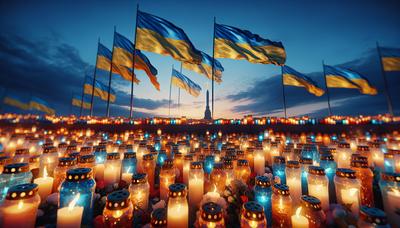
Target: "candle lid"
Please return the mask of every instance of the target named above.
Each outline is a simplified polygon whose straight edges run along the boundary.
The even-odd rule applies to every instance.
[[[242,210],[242,215],[247,219],[255,221],[260,221],[264,220],[264,211],[262,206],[258,203],[254,201],[250,201],[243,204]]]
[[[43,153],[56,153],[58,151],[57,147],[51,146],[47,146],[43,148]]]
[[[204,221],[209,222],[217,222],[222,220],[223,218],[223,212],[221,206],[213,202],[208,202],[204,204],[203,204],[201,208],[201,217]]]
[[[76,151],[77,150],[77,146],[75,145],[68,145],[66,151],[70,152],[71,151]]]
[[[8,164],[4,166],[3,174],[15,174],[20,173],[29,172],[29,164],[27,163],[11,163],[13,164]]]
[[[147,154],[143,155],[143,160],[145,161],[149,161],[154,160],[154,158],[153,154]]]
[[[66,180],[69,181],[73,181],[75,182],[84,180],[91,179],[93,174],[92,171],[92,169],[88,168],[75,168],[73,169],[69,169],[66,174]]]
[[[206,155],[205,160],[210,160],[214,161],[215,158],[214,155]]]
[[[131,144],[127,144],[126,143],[125,148],[129,153],[129,151],[133,151],[133,145]],[[121,146],[122,146],[122,145],[121,144]]]
[[[290,196],[289,188],[288,186],[284,184],[279,184],[277,183],[273,185],[273,191],[275,194],[288,196],[289,194]]]
[[[322,176],[326,175],[325,174],[325,169],[319,166],[309,166],[308,170],[309,168],[308,173],[310,174]]]
[[[110,210],[118,210],[123,209],[129,206],[130,200],[130,195],[129,191],[125,190],[118,190],[120,191],[115,191],[107,195],[107,197],[106,208]]]
[[[376,148],[380,148],[381,147],[381,143],[377,142],[370,142],[368,143],[369,147]]]
[[[393,159],[394,158],[394,154],[390,152],[386,152],[388,153],[384,153],[384,158]]]
[[[222,162],[216,162],[215,164],[214,162],[213,171],[215,170],[222,171],[224,167]]]
[[[174,155],[174,159],[182,159],[183,155],[181,152],[175,152]]]
[[[256,186],[263,188],[266,188],[271,187],[271,183],[270,179],[266,176],[256,176],[256,178],[255,182]]]
[[[360,218],[365,221],[376,225],[386,225],[387,223],[387,217],[385,212],[377,208],[374,208],[366,206],[361,206],[360,211]]]
[[[21,148],[23,149],[18,149],[15,151],[15,155],[28,155],[29,153],[29,149],[25,148]]]
[[[136,158],[136,153],[134,152],[125,152],[124,155],[123,159],[127,159]]]
[[[67,167],[72,166],[76,164],[76,159],[72,157],[65,157],[57,159],[59,160],[58,166],[61,167]]]
[[[282,156],[274,156],[273,159],[273,164],[285,164],[285,158]]]
[[[336,171],[336,176],[345,178],[354,179],[356,178],[355,171],[351,169],[343,168],[338,168]]]
[[[92,154],[88,154],[90,155],[83,155],[79,157],[79,163],[94,163],[95,161],[95,156]]]
[[[351,162],[353,160],[358,160],[358,158],[362,155],[358,153],[354,153],[352,154],[351,155],[351,160],[350,158]]]
[[[24,184],[14,185],[8,189],[6,197],[7,200],[20,200],[29,198],[34,197],[38,190],[38,185],[34,183],[26,183]]]
[[[108,153],[107,156],[107,160],[119,160],[120,158],[120,154],[116,152],[112,152],[114,153]]]
[[[163,166],[162,164],[162,169],[172,169],[174,166],[174,160],[172,159],[166,159],[164,162]]]
[[[81,147],[80,152],[86,153],[90,153],[92,151],[92,147],[86,146],[85,147]]]
[[[142,184],[147,182],[147,174],[143,173],[137,173],[132,176],[132,182],[130,183],[135,184]]]
[[[289,168],[300,168],[300,164],[299,161],[298,161],[291,160],[287,162],[286,167]]]
[[[351,162],[351,167],[358,168],[368,168],[368,162],[365,160],[354,160],[352,161]]]
[[[252,154],[254,151],[254,147],[248,147],[246,150],[247,155],[248,154]]]
[[[350,144],[348,143],[343,142],[338,144],[338,148],[350,148]]]
[[[169,197],[174,198],[181,197],[185,197],[186,195],[187,189],[185,184],[179,183],[174,183],[176,184],[171,184],[169,187]]]
[[[309,208],[313,210],[321,210],[321,200],[316,197],[309,195],[302,195],[301,197],[301,201],[302,205],[303,205],[307,208]]]
[[[64,142],[62,142],[58,144],[58,148],[60,149],[64,149],[67,148],[68,144]]]
[[[322,154],[320,157],[321,161],[334,161],[334,156],[330,153],[328,154]]]
[[[202,162],[191,162],[190,167],[190,169],[202,169],[203,167],[203,166]]]
[[[11,157],[7,156],[1,156],[0,159],[0,165],[3,165],[7,163],[11,162]]]
[[[249,164],[248,160],[242,159],[237,161],[237,166],[248,166]]]
[[[232,160],[225,158],[223,161],[224,169],[233,169],[233,164]]]
[[[369,151],[369,146],[365,145],[358,145],[357,147],[357,151],[360,151],[365,152]]]
[[[244,155],[244,151],[242,150],[238,150],[237,152],[236,150],[236,155],[239,156],[243,156]]]
[[[40,161],[40,157],[42,156],[38,155],[33,155],[35,156],[31,156],[29,159],[29,163],[36,163]]]
[[[313,161],[311,158],[301,157],[299,161],[300,163],[301,164],[310,165],[314,162]]]
[[[78,152],[72,152],[74,153],[69,153],[68,156],[72,158],[78,159],[80,155],[80,153]]]
[[[381,174],[383,180],[387,181],[396,182],[400,182],[400,173],[395,173],[385,172]]]
[[[184,156],[184,160],[187,161],[193,161],[193,155],[192,154],[188,154]]]
[[[151,226],[154,227],[166,227],[167,225],[167,212],[165,208],[158,208],[154,210],[153,210],[151,214]]]
[[[106,146],[99,145],[95,147],[95,152],[106,152]]]
[[[201,154],[197,155],[197,160],[199,161],[203,161],[205,157],[205,155],[204,154]]]

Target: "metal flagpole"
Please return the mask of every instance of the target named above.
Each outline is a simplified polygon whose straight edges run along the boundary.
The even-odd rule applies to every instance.
[[[114,46],[115,38],[116,26],[114,26],[114,32],[113,36],[114,36],[113,40],[112,49],[112,53],[110,67],[109,77],[108,92],[107,106],[106,113],[106,117],[109,117],[110,111],[110,102],[111,84],[112,78],[113,64],[113,60]]]
[[[214,23],[213,40],[213,47],[212,54],[213,52],[212,56],[213,58],[212,67],[212,119],[214,119],[214,76],[215,60],[215,31],[216,17],[214,17]]]
[[[82,116],[83,106],[84,91],[84,88],[86,76],[85,75],[84,80],[82,87],[81,101],[80,108],[80,116]]]
[[[90,110],[90,116],[94,115],[93,114],[93,110],[94,96],[95,83],[96,79],[97,65],[98,58],[97,57],[98,53],[97,52],[96,59],[96,63],[94,71],[93,81],[92,86],[91,103]],[[98,47],[100,42],[100,38],[98,38],[98,43],[97,47]]]
[[[178,88],[178,107],[177,105],[178,111],[178,115],[180,115],[180,88]],[[180,69],[180,73],[182,73],[182,63],[181,61]]]
[[[169,94],[169,117],[171,117],[171,111],[170,113],[171,105],[171,97],[172,83],[172,72],[171,75],[170,83]],[[172,65],[172,69],[174,69],[174,65]]]
[[[70,108],[69,106],[70,110],[69,108],[70,115],[74,114],[72,112],[73,107],[72,100],[73,102],[74,93],[72,93],[71,95],[71,99]]]
[[[286,120],[287,117],[287,113],[286,104],[285,89],[284,81],[283,76],[283,66],[281,66],[281,70],[282,86],[283,98],[284,110],[284,114]]]
[[[393,116],[393,109],[391,95],[389,90],[388,85],[386,74],[383,65],[382,58],[379,45],[377,41],[376,43],[376,47],[377,47],[378,54],[380,61],[381,70],[384,81],[385,90],[386,100],[387,98],[388,111],[391,116]]]
[[[325,81],[326,88],[327,94],[327,100],[328,104],[329,116],[332,116],[332,114],[330,102],[330,95],[328,86],[326,76],[325,70],[325,66],[324,61],[322,61],[323,69],[323,73]]]
[[[134,86],[135,68],[135,64],[136,46],[136,36],[137,32],[138,16],[139,4],[137,4],[136,19],[135,29],[134,40],[133,47],[133,51],[132,56],[133,54],[132,61],[132,65],[133,63],[132,70],[131,88],[130,108],[130,114],[129,116],[132,120],[133,116],[133,92]]]

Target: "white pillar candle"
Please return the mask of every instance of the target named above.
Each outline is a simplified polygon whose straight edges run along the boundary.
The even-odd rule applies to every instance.
[[[167,218],[168,216],[167,223],[167,227],[170,228],[186,228],[188,227],[189,213],[188,204],[180,204],[180,203],[170,206],[170,202],[168,205],[168,209]]]
[[[397,211],[400,204],[400,191],[396,189],[392,189],[392,190],[387,192],[387,200],[385,203],[388,205],[385,205],[385,211],[387,214],[389,222],[390,223],[393,225],[398,225],[400,222],[400,215],[395,211]]]
[[[308,219],[304,216],[300,215],[301,207],[300,207],[298,208],[297,209],[295,215],[291,216],[292,227],[295,228],[307,228],[309,227],[309,223]]]
[[[354,216],[358,217],[359,211],[359,192],[357,188],[349,188],[345,189],[341,189],[341,193],[342,203],[347,205],[351,205],[351,210]]]
[[[99,181],[103,180],[104,178],[104,168],[105,168],[104,164],[96,164],[95,169],[95,179]]]
[[[30,227],[34,228],[35,226],[36,217],[37,213],[37,204],[31,203],[25,203],[21,200],[18,204],[14,204],[3,208],[2,213],[3,220],[1,224],[2,227]]]
[[[293,177],[289,178],[287,178],[287,184],[290,190],[290,194],[292,198],[294,204],[297,205],[300,203],[300,198],[302,195],[301,180],[299,176],[299,178]]]
[[[75,206],[75,205],[79,198],[80,194],[78,193],[68,206],[69,207],[65,207],[58,209],[57,214],[57,228],[77,228],[81,227],[81,223],[83,211],[83,207],[79,206]]]
[[[328,210],[329,208],[329,194],[328,185],[322,184],[312,184],[308,183],[308,194],[317,198],[321,201],[321,206],[323,210]]]
[[[261,150],[256,150],[256,152],[254,154],[254,172],[258,175],[264,175],[265,171],[265,159],[263,155],[263,151]]]
[[[38,187],[38,192],[41,198],[41,202],[45,202],[48,195],[51,194],[54,178],[50,177],[48,177],[47,169],[45,166],[44,170],[43,177],[34,179],[34,183],[38,184],[39,188]]]
[[[118,173],[115,167],[113,166],[109,166],[108,168],[104,170],[104,180],[106,185],[108,185],[113,184],[117,182],[118,176],[117,178]]]
[[[194,177],[189,179],[189,204],[191,208],[197,208],[203,196],[204,192],[204,178],[202,177],[197,177],[195,174]]]

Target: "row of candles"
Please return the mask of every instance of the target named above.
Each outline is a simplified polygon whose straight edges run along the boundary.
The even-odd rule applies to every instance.
[[[394,224],[400,218],[396,213],[396,205],[400,205],[398,158],[400,153],[391,147],[399,146],[395,138],[386,143],[376,140],[371,142],[350,139],[348,143],[336,141],[321,143],[310,137],[306,138],[306,144],[300,143],[301,139],[292,136],[290,142],[282,135],[276,136],[266,133],[255,137],[231,135],[223,137],[219,133],[217,138],[199,138],[187,136],[172,137],[164,135],[136,134],[120,135],[111,140],[107,134],[93,134],[89,130],[89,134],[63,134],[64,139],[55,146],[56,136],[50,133],[44,134],[49,137],[41,147],[37,137],[30,138],[22,135],[11,135],[2,139],[6,155],[1,158],[2,173],[0,177],[0,183],[4,189],[2,197],[3,226],[20,222],[6,212],[11,211],[18,216],[31,216],[34,225],[36,212],[27,209],[25,214],[19,214],[30,205],[39,205],[37,193],[43,201],[53,192],[59,192],[59,205],[58,222],[60,227],[67,222],[72,222],[76,225],[93,223],[93,194],[97,181],[103,180],[109,186],[122,180],[130,184],[129,191],[109,193],[103,215],[108,224],[122,224],[131,222],[133,209],[149,210],[149,194],[156,188],[155,181],[159,177],[160,198],[168,202],[167,213],[152,211],[159,217],[152,222],[161,222],[171,227],[187,227],[189,223],[189,214],[201,210],[200,218],[206,223],[224,224],[223,217],[217,213],[214,220],[214,211],[223,211],[218,202],[226,187],[230,185],[232,180],[238,180],[248,184],[252,172],[257,174],[254,190],[256,200],[243,205],[241,223],[243,227],[276,224],[281,226],[306,227],[320,227],[325,219],[324,211],[329,210],[329,203],[337,202],[348,206],[356,217],[367,214],[375,210],[372,188],[373,175],[370,166],[381,171],[382,177],[379,183],[382,192],[384,208],[390,223]],[[266,165],[272,165],[274,180],[264,176]],[[205,195],[212,199],[213,205],[200,204]],[[39,169],[39,177],[35,178],[31,185],[32,174],[31,169]],[[157,166],[161,168],[159,176],[155,175]],[[30,203],[22,201],[27,195]],[[214,188],[206,187],[209,181]],[[212,213],[210,221],[206,220]],[[364,143],[369,145],[355,146]]]

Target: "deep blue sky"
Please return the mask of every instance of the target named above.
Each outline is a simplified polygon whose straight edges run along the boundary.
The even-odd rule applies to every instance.
[[[400,47],[400,2],[394,0],[282,1],[238,1],[234,0],[176,1],[147,0],[139,2],[141,10],[157,15],[169,20],[186,31],[196,48],[211,54],[213,27],[213,17],[216,16],[217,22],[247,29],[269,39],[282,42],[287,52],[287,64],[301,72],[309,74],[322,86],[324,82],[321,73],[323,59],[326,64],[337,65],[343,64],[347,67],[356,69],[378,87],[379,95],[374,97],[362,95],[357,91],[338,89],[331,90],[334,112],[338,114],[373,114],[386,112],[386,105],[383,93],[383,86],[375,46],[376,41],[385,46]],[[2,85],[8,91],[24,93],[38,96],[50,102],[60,114],[69,114],[71,93],[80,93],[82,79],[85,72],[90,72],[94,65],[98,38],[111,49],[113,26],[117,26],[117,31],[133,39],[137,1],[107,1],[103,0],[77,1],[26,1],[14,0],[0,3],[0,24],[2,32],[0,36],[0,74]],[[281,115],[282,99],[279,73],[281,68],[273,65],[252,64],[244,61],[221,59],[224,69],[223,84],[216,86],[216,117],[238,117],[245,114],[268,115]],[[170,57],[150,53],[146,53],[153,65],[158,69],[162,92],[156,92],[143,72],[138,73],[142,84],[135,86],[136,110],[138,115],[168,115],[168,105],[169,79],[172,65],[179,69],[179,63]],[[326,114],[326,97],[314,97],[300,88],[286,88],[290,115],[312,114],[317,116]],[[194,98],[181,90],[181,109],[174,108],[171,114],[195,117],[203,117],[205,90],[210,84],[205,77],[183,69],[185,74],[203,87],[203,92],[198,98]],[[130,83],[116,78],[112,87],[118,92],[116,105],[112,106],[111,114],[116,115],[126,115],[129,98]],[[388,75],[396,109],[400,110],[399,97],[395,92],[400,88],[400,74]],[[104,115],[104,103],[96,99],[95,114]],[[176,104],[177,88],[172,93]],[[13,110],[4,106],[3,111]]]

